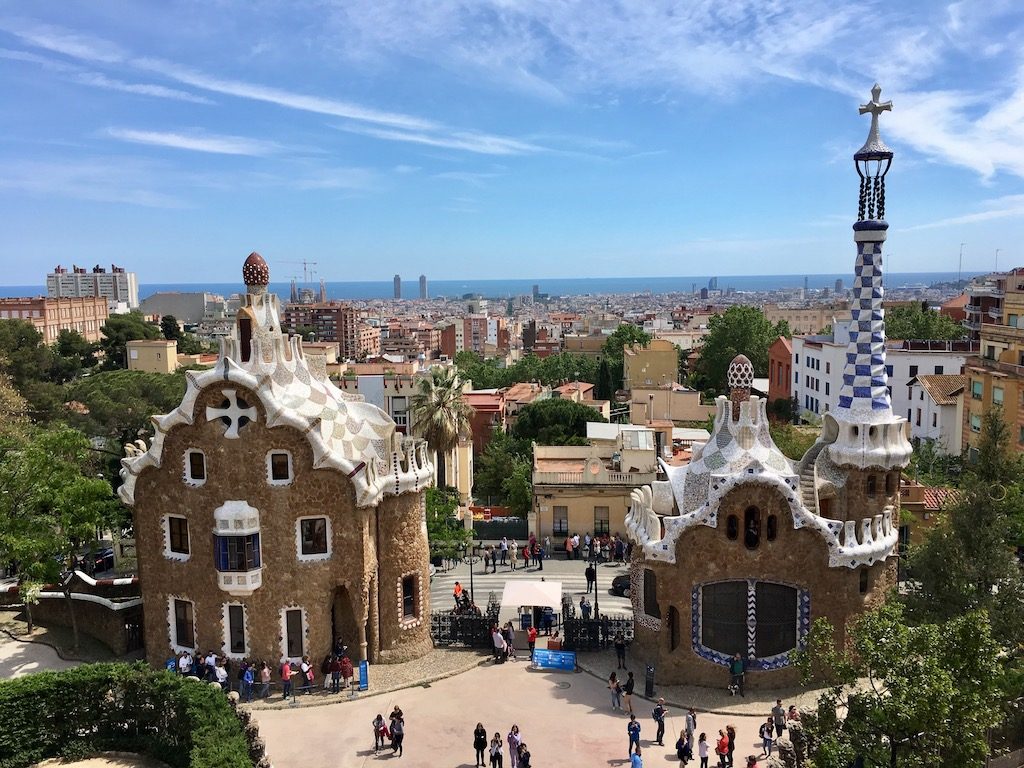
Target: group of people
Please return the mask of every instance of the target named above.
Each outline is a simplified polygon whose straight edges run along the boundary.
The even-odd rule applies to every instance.
[[[453,590],[454,607],[452,613],[456,615],[471,615],[480,616],[482,613],[478,606],[476,606],[468,592],[461,586],[460,582],[456,581]]]
[[[789,705],[788,711],[783,705],[781,699],[777,699],[776,703],[766,721],[760,726],[759,735],[762,740],[763,755],[770,757],[773,745],[776,739],[782,736],[783,732],[788,729],[790,722],[801,720],[796,705]]]
[[[530,768],[531,755],[523,739],[518,726],[513,724],[506,738],[502,739],[500,732],[495,732],[488,743],[487,731],[479,721],[473,733],[473,744],[476,755],[476,761],[475,766],[485,766],[485,755],[489,758],[491,768],[503,768],[504,753],[507,748],[511,768]]]
[[[588,531],[582,538],[577,532],[566,537],[563,544],[567,560],[578,560],[582,558],[596,562],[609,562],[624,563],[629,555],[629,544],[618,534],[611,535],[605,534],[592,537]]]
[[[389,741],[392,754],[401,757],[403,753],[404,733],[404,714],[399,706],[395,705],[387,722],[379,712],[371,723],[374,735],[374,753],[377,754],[380,750],[385,748],[385,741]]]
[[[512,622],[509,621],[500,627],[496,624],[492,624],[490,632],[494,649],[494,663],[503,663],[509,658],[516,660],[515,645],[515,631]],[[531,659],[533,649],[531,645]]]

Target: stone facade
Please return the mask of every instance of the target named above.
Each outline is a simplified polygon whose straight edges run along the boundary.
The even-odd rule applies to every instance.
[[[170,415],[156,418],[157,433],[152,445],[123,461],[121,499],[133,505],[141,587],[146,608],[145,641],[149,662],[159,665],[172,652],[185,649],[275,661],[308,655],[318,663],[341,637],[355,659],[385,662],[413,659],[429,650],[429,568],[423,494],[433,472],[421,442],[402,437],[385,412],[337,389],[305,358],[298,340],[280,333],[275,298],[265,294],[264,269],[246,271],[249,294],[233,338],[227,341],[214,370],[189,374],[184,402]]]

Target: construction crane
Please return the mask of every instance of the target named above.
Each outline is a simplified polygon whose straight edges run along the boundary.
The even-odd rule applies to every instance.
[[[275,261],[276,264],[291,264],[296,265],[301,264],[303,268],[303,280],[304,284],[309,282],[310,276],[315,274],[316,270],[312,270],[309,268],[318,266],[318,262],[303,260],[300,261]]]

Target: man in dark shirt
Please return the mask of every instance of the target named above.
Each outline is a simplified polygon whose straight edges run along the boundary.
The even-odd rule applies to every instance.
[[[653,711],[652,715],[657,725],[656,743],[663,746],[663,738],[665,730],[665,719],[667,712],[663,698],[659,698],[658,702]]]
[[[741,696],[745,696],[743,688],[744,682],[745,663],[739,653],[736,653],[730,663],[730,692],[734,695],[737,690]]]
[[[587,583],[587,593],[589,594],[592,590],[596,593],[596,570],[593,564],[589,564],[585,570],[585,575]]]

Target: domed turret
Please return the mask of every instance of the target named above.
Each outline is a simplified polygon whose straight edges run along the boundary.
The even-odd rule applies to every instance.
[[[751,362],[745,355],[741,354],[735,357],[730,364],[727,371],[727,382],[730,392],[730,398],[732,405],[732,417],[734,421],[739,419],[740,413],[740,403],[749,401],[751,389],[754,377],[754,370]]]
[[[243,282],[249,288],[265,288],[269,283],[269,268],[265,260],[259,253],[254,251],[248,256],[243,264],[242,270]]]

